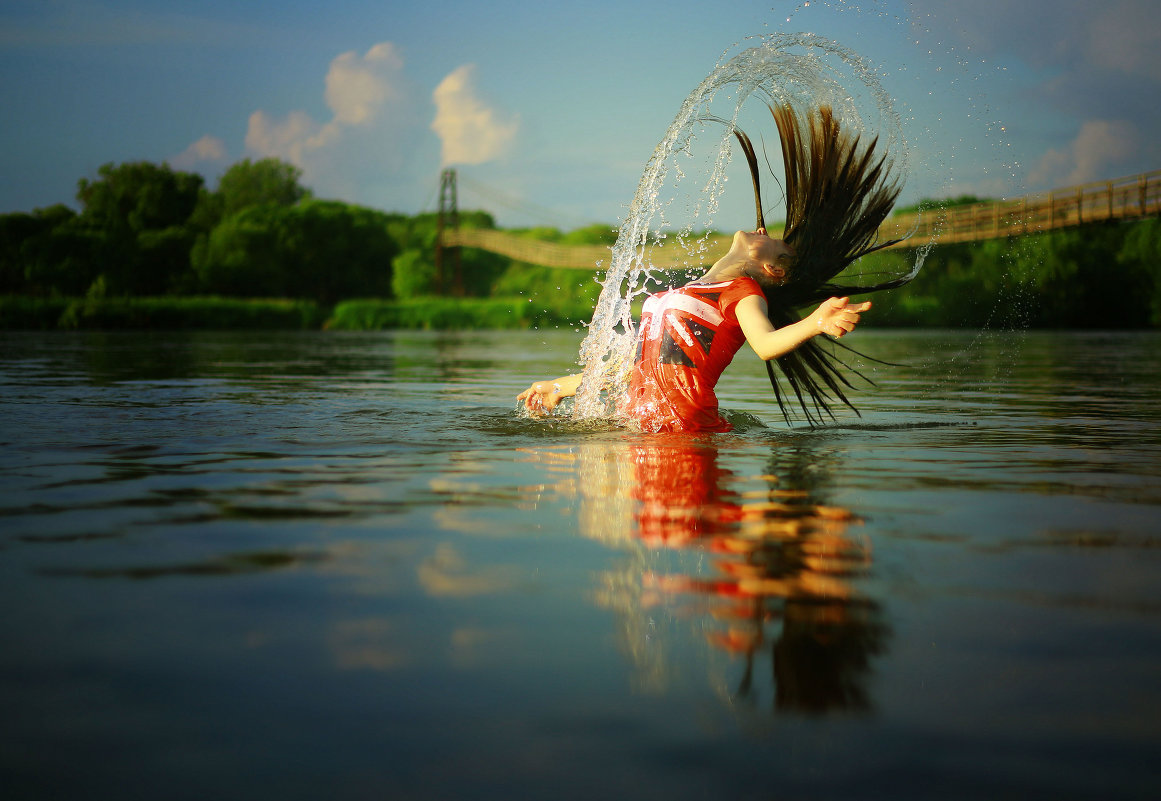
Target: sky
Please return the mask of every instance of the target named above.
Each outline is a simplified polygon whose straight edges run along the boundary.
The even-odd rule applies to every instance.
[[[503,226],[548,225],[564,229],[622,220],[649,157],[688,95],[721,59],[772,33],[810,32],[834,40],[870,61],[895,103],[916,159],[901,201],[969,194],[1010,197],[1161,168],[1161,5],[1152,0],[965,0],[762,2],[747,0],[489,0],[247,0],[3,0],[0,11],[0,214],[75,202],[76,184],[107,163],[149,161],[200,173],[211,188],[229,164],[274,156],[297,165],[315,195],[408,214],[436,209],[441,168],[457,168],[460,208],[484,208]]]

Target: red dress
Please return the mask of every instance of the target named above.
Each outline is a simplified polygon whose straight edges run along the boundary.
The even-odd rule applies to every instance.
[[[627,392],[619,407],[619,414],[633,420],[645,431],[662,432],[730,431],[732,426],[720,416],[714,388],[722,372],[746,339],[735,315],[736,302],[750,295],[762,295],[762,290],[752,278],[742,277],[727,282],[685,286],[650,296],[644,304],[635,360]]]

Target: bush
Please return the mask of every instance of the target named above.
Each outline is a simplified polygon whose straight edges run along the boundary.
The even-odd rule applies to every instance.
[[[66,298],[44,298],[8,295],[0,297],[0,330],[49,330],[57,328],[59,319],[71,301]]]
[[[326,315],[325,311],[311,301],[279,299],[238,299],[214,297],[164,297],[160,298],[91,298],[72,300],[66,304],[58,319],[57,326],[66,329],[289,329],[298,330],[319,328]]]
[[[373,299],[347,301],[337,305],[325,328],[334,330],[434,329],[523,329],[554,326],[577,326],[591,317],[592,310],[589,306],[542,308],[522,298],[461,298],[427,297],[392,301]]]

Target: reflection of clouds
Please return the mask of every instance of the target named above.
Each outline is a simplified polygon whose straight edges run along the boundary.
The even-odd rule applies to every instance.
[[[510,663],[512,649],[519,643],[519,638],[515,632],[510,630],[469,626],[458,628],[452,632],[449,642],[451,661],[454,666],[461,669],[474,669],[489,664],[504,666]]]
[[[431,635],[417,639],[414,631],[409,631],[407,621],[385,617],[369,617],[336,622],[329,635],[328,644],[337,668],[341,670],[362,670],[386,672],[405,667],[413,667],[426,661],[446,657],[452,666],[461,670],[472,670],[488,666],[505,666],[511,663],[512,652],[522,641],[515,630],[477,626],[460,626],[448,634]]]
[[[466,624],[457,627],[449,633],[417,628],[413,618],[368,616],[336,622],[330,629],[328,645],[337,667],[343,670],[388,671],[434,659],[439,655],[459,669],[475,669],[485,665],[506,665],[511,649],[519,644],[519,635],[513,630]],[[335,549],[346,557],[329,564],[329,574],[353,582],[345,590],[368,596],[410,593],[408,576],[414,575],[429,598],[467,599],[509,591],[517,585],[518,573],[509,567],[473,567],[455,547],[447,543],[438,545],[433,553],[416,563],[423,544],[412,541],[384,550],[362,543],[343,543]],[[259,647],[267,643],[256,636],[251,647]]]
[[[405,594],[411,581],[413,560],[425,549],[426,543],[419,539],[379,539],[371,541],[340,540],[332,543],[325,549],[329,559],[318,571],[325,575],[335,577],[344,581],[344,592],[365,596],[385,596]]]
[[[348,670],[360,669],[383,671],[399,667],[409,662],[409,655],[399,643],[398,624],[388,619],[379,617],[357,620],[339,621],[331,634],[330,645],[338,668]]]
[[[419,565],[417,573],[420,584],[429,595],[439,597],[467,597],[499,593],[511,590],[516,585],[517,575],[513,567],[499,566],[470,568],[464,558],[452,545],[445,543],[438,546],[435,553]]]
[[[492,518],[481,516],[479,509],[469,506],[456,506],[449,505],[438,507],[432,511],[431,516],[432,521],[440,530],[451,531],[481,537],[498,538],[504,536],[504,531],[498,527]]]
[[[429,490],[441,501],[432,511],[432,520],[440,529],[482,537],[497,538],[510,536],[511,526],[507,521],[508,512],[506,507],[524,508],[529,487],[514,491],[510,488],[494,486],[481,482],[440,477],[428,481]],[[502,509],[500,518],[494,517]]]
[[[539,465],[547,481],[535,488],[537,496],[547,492],[563,498],[579,499],[578,524],[583,535],[613,545],[624,544],[631,539],[635,499],[625,490],[632,485],[633,465],[625,459],[622,449],[607,442],[598,440],[575,445],[538,449],[522,449],[526,459]]]

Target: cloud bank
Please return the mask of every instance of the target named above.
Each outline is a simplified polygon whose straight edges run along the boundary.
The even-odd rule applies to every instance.
[[[1161,18],[1155,0],[1108,0],[1097,8],[1080,0],[1025,0],[1019,4],[1003,0],[977,0],[969,5],[953,0],[915,0],[912,9],[914,24],[962,46],[976,56],[1022,62],[1031,72],[1030,82],[1015,101],[1027,120],[1042,117],[1045,111],[1058,117],[1058,126],[1073,126],[1070,143],[1032,155],[1027,176],[1029,189],[1047,189],[1098,180],[1155,168],[1161,163],[1161,140],[1141,134],[1161,126],[1161,107],[1153,101],[1161,87]]]
[[[1141,149],[1141,138],[1133,124],[1123,120],[1086,120],[1082,125],[1076,138],[1064,148],[1049,150],[1030,173],[1029,180],[1033,185],[1055,186],[1082,184],[1114,177],[1119,171],[1127,171],[1127,165]]]
[[[504,120],[477,97],[473,80],[474,66],[469,64],[458,68],[446,77],[436,88],[433,94],[437,114],[430,127],[440,138],[442,145],[442,166],[454,164],[475,165],[490,161],[504,154],[514,139],[519,126],[516,118]]]
[[[506,117],[479,97],[474,81],[474,65],[464,65],[454,70],[437,85],[428,103],[406,77],[403,54],[392,42],[380,42],[361,54],[351,50],[332,59],[325,77],[324,101],[332,116],[323,122],[302,110],[294,110],[280,117],[260,108],[249,116],[245,138],[245,154],[254,158],[279,158],[302,169],[304,182],[319,196],[382,206],[403,205],[435,184],[436,168],[450,164],[477,165],[500,158],[508,151],[520,126],[517,117]],[[206,135],[170,161],[176,167],[189,170],[200,164],[224,165],[227,150],[222,140]]]
[[[365,128],[380,122],[389,108],[406,102],[407,94],[403,77],[403,59],[391,42],[375,44],[362,57],[353,51],[341,54],[332,61],[325,79],[325,102],[334,115],[327,123],[319,123],[304,111],[293,111],[279,120],[261,109],[250,115],[245,142],[247,151],[257,157],[276,157],[290,162],[303,169],[306,181],[325,179],[320,173],[318,155],[340,143],[352,129]]]
[[[172,167],[179,170],[194,170],[197,166],[209,163],[221,164],[227,159],[227,152],[225,144],[220,138],[206,135],[190,145],[186,150],[169,160]]]

